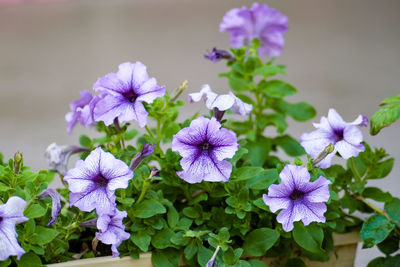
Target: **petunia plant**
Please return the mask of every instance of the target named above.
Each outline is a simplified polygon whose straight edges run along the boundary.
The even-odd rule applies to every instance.
[[[276,58],[282,53],[285,33],[288,29],[288,17],[265,4],[254,3],[251,7],[236,8],[226,13],[220,25],[220,31],[230,34],[232,48],[228,50],[214,49],[204,57],[214,63],[226,61],[227,71],[219,75],[227,80],[227,87],[213,91],[213,85],[206,84],[187,93],[187,80],[174,90],[158,84],[156,79],[149,76],[147,66],[140,61],[120,63],[117,71],[105,75],[94,82],[93,90],[82,91],[78,100],[72,102],[66,117],[68,133],[78,124],[96,129],[100,134],[94,138],[84,135],[80,136],[79,145],[59,146],[53,142],[45,152],[51,171],[31,172],[23,166],[21,156],[0,165],[0,267],[15,264],[22,266],[29,260],[37,265],[110,255],[138,258],[143,252],[152,252],[152,264],[157,267],[178,266],[266,266],[266,259],[272,258],[277,266],[305,266],[303,259],[326,262],[335,250],[332,234],[359,231],[365,248],[376,246],[387,256],[374,259],[368,266],[391,266],[399,258],[400,220],[400,200],[389,193],[368,185],[368,180],[385,178],[390,172],[395,161],[381,148],[372,148],[363,140],[363,127],[369,126],[373,135],[400,117],[398,95],[384,100],[383,106],[370,120],[359,114],[353,122],[346,122],[333,107],[316,124],[309,121],[316,116],[316,110],[307,102],[292,103],[287,98],[297,93],[297,89],[281,78],[286,74],[285,65],[276,64]],[[295,121],[309,123],[309,131],[297,137],[286,133],[289,117]],[[190,106],[192,102],[204,102],[206,108],[190,117],[178,117],[182,105]],[[57,172],[65,187],[57,190],[46,188]],[[67,164],[73,154],[81,157],[75,163]]]

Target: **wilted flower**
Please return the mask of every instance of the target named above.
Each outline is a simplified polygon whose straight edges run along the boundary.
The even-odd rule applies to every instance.
[[[119,188],[127,188],[129,180],[133,177],[133,171],[127,166],[125,162],[115,158],[110,152],[104,152],[100,147],[91,152],[89,156],[84,161],[80,160],[76,163],[76,167],[68,171],[63,179],[69,184],[70,196],[70,205],[78,207],[81,211],[91,212],[95,208],[98,215],[112,213],[115,208],[115,190]]]
[[[119,65],[119,69],[117,73],[110,73],[103,77],[98,79],[92,88],[96,91],[105,94],[97,103],[94,109],[94,117],[96,121],[103,121],[107,126],[112,124],[116,117],[122,123],[134,120],[137,121],[140,127],[144,127],[147,122],[147,116],[148,114],[141,102],[152,103],[157,98],[162,97],[165,93],[165,86],[158,86],[155,78],[149,78],[146,66],[140,62],[133,63],[127,62]]]
[[[56,222],[57,218],[61,212],[61,205],[60,194],[56,191],[52,189],[47,189],[44,191],[39,195],[36,197],[39,199],[47,197],[51,197],[52,203],[52,205],[51,218],[47,224],[47,226],[54,224]]]
[[[144,144],[142,150],[135,155],[132,160],[130,166],[131,170],[134,170],[139,164],[143,159],[149,156],[153,153],[154,153],[154,149],[156,145],[150,144]]]
[[[219,111],[225,111],[229,109],[234,113],[240,115],[247,116],[252,110],[252,105],[245,103],[231,92],[228,94],[220,95],[213,92],[209,85],[205,84],[198,93],[193,93],[188,95],[189,101],[193,103],[194,102],[198,102],[203,99],[206,103],[206,107],[211,110],[216,109]]]
[[[172,146],[172,150],[178,152],[182,157],[180,163],[184,171],[176,172],[181,178],[190,183],[198,183],[204,181],[216,182],[221,181],[225,182],[229,180],[232,169],[232,164],[225,160],[227,158],[232,158],[237,150],[238,146],[236,135],[233,131],[225,129],[220,129],[221,125],[215,118],[209,119],[201,117],[192,121],[189,127],[183,128],[173,137]]]
[[[320,176],[316,181],[310,182],[310,175],[305,167],[293,165],[286,165],[279,175],[281,179],[281,183],[277,185],[275,184],[271,185],[268,190],[268,195],[264,194],[263,197],[264,203],[269,207],[272,212],[275,212],[282,209],[277,217],[277,221],[281,223],[284,230],[288,232],[292,230],[294,226],[293,223],[301,220],[306,226],[312,222],[325,222],[325,217],[323,216],[327,209],[327,208],[324,202],[328,201],[330,196],[329,189],[329,185],[331,182],[324,177]]]
[[[100,98],[99,96],[94,96],[89,90],[85,90],[80,92],[81,99],[74,101],[70,104],[70,109],[71,111],[66,114],[65,118],[67,122],[67,129],[68,133],[72,132],[73,128],[77,122],[81,123],[84,126],[91,126],[94,122],[93,115],[93,111],[96,104]]]
[[[19,197],[13,196],[8,199],[7,203],[0,205],[0,261],[4,261],[11,256],[17,256],[17,260],[25,253],[24,249],[20,246],[17,240],[18,235],[16,231],[15,225],[29,220],[25,217],[23,213],[26,206],[26,201]]]
[[[354,121],[349,123],[344,121],[335,109],[330,109],[328,113],[328,117],[321,117],[320,123],[313,123],[314,127],[318,129],[310,133],[304,133],[300,138],[300,142],[310,156],[315,159],[323,150],[328,145],[331,143],[334,145],[334,151],[325,157],[326,158],[316,165],[321,168],[326,168],[330,167],[332,158],[337,152],[345,159],[352,157],[356,157],[359,153],[364,151],[365,147],[361,143],[363,139],[362,132],[357,126],[364,126],[368,125],[368,120],[364,115],[359,115]]]
[[[214,47],[212,51],[204,56],[204,58],[209,60],[215,63],[223,59],[232,60],[234,60],[234,58],[228,51],[224,50],[219,50]]]
[[[130,237],[130,234],[124,231],[125,230],[125,226],[122,222],[127,215],[127,211],[120,211],[115,208],[113,214],[104,214],[100,216],[97,221],[97,227],[101,232],[96,233],[96,238],[105,244],[113,245],[111,247],[113,257],[118,257],[119,253],[117,249],[122,242]]]
[[[276,9],[271,8],[266,4],[253,3],[252,7],[249,9],[245,7],[232,9],[225,14],[220,25],[220,32],[228,32],[230,36],[231,47],[238,48],[250,42],[255,38],[259,39],[261,43],[261,47],[259,49],[259,54],[271,57],[276,57],[280,55],[284,45],[284,41],[283,34],[288,30],[288,18]]]
[[[90,149],[76,146],[60,146],[55,143],[51,143],[47,148],[45,152],[45,157],[49,166],[49,169],[52,170],[58,171],[61,175],[65,175],[65,174],[67,170],[67,165],[69,158],[72,154],[81,152],[90,151],[88,150]]]

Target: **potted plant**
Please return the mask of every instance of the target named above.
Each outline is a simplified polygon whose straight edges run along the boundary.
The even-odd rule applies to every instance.
[[[285,15],[265,4],[254,3],[250,8],[244,7],[231,10],[222,19],[219,30],[230,33],[232,48],[228,51],[215,48],[204,57],[214,62],[225,61],[229,70],[219,76],[226,78],[233,92],[215,93],[207,83],[199,92],[188,94],[189,102],[204,102],[210,114],[197,114],[182,120],[178,117],[180,107],[186,103],[179,99],[187,87],[187,81],[170,93],[148,74],[146,65],[138,61],[122,63],[116,71],[99,78],[93,85],[93,91],[83,91],[79,100],[72,102],[66,118],[69,133],[77,123],[97,129],[101,137],[79,136],[79,146],[59,146],[54,143],[45,151],[51,171],[30,172],[23,164],[22,154],[18,153],[7,162],[0,161],[0,265],[41,266],[48,263],[57,266],[131,266],[136,262],[140,266],[287,266],[352,266],[354,252],[360,236],[364,247],[376,246],[388,256],[375,259],[368,266],[393,266],[400,256],[390,256],[399,249],[399,199],[375,187],[368,186],[368,180],[385,178],[392,169],[394,160],[382,149],[374,149],[364,142],[361,127],[370,125],[368,119],[361,114],[352,122],[345,122],[336,110],[332,109],[298,139],[286,133],[288,117],[301,122],[315,118],[316,110],[307,102],[290,103],[286,98],[297,93],[291,84],[273,77],[286,74],[285,66],[274,63],[282,51],[288,20]],[[375,134],[400,116],[400,95],[383,100],[381,109],[371,118],[370,133]],[[57,172],[66,187],[56,191],[47,187]],[[81,158],[74,167],[67,168],[68,158],[77,153]],[[354,215],[356,211],[370,215],[364,220]],[[384,203],[384,209],[377,208],[370,200]],[[341,164],[332,164],[332,158],[338,158]],[[284,158],[277,155],[278,150],[287,154]]]

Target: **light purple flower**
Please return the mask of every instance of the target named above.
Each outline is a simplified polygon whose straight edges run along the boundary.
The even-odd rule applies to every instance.
[[[288,18],[276,9],[271,8],[266,4],[253,3],[252,7],[249,9],[246,7],[232,9],[225,14],[220,25],[220,32],[228,32],[230,36],[231,47],[238,48],[251,42],[254,38],[258,38],[262,45],[259,49],[259,54],[271,57],[276,57],[280,55],[284,45],[284,41],[283,34],[288,30]]]
[[[70,196],[70,205],[78,207],[80,210],[89,212],[95,209],[98,215],[105,214],[110,214],[115,208],[115,190],[119,188],[127,188],[129,180],[133,177],[133,173],[125,162],[115,158],[110,152],[104,152],[100,147],[91,152],[89,156],[84,161],[80,160],[76,163],[76,167],[68,171],[63,179],[69,184]]]
[[[49,166],[49,169],[52,170],[58,171],[61,175],[65,175],[65,174],[67,170],[67,164],[69,159],[72,154],[81,152],[90,151],[88,148],[85,148],[77,146],[60,146],[55,143],[51,143],[47,148],[45,152],[45,157]]]
[[[115,209],[113,214],[104,214],[100,216],[97,221],[97,227],[101,232],[96,233],[96,238],[105,244],[113,245],[111,246],[112,252],[112,257],[118,257],[119,253],[117,249],[120,244],[125,240],[127,240],[131,235],[123,230],[125,230],[125,226],[122,222],[127,215],[127,211],[120,211],[117,209]]]
[[[363,139],[362,132],[357,126],[364,126],[368,125],[368,120],[364,115],[359,115],[354,121],[349,123],[344,121],[335,109],[330,109],[328,113],[328,117],[321,117],[320,123],[313,123],[314,127],[318,129],[310,133],[304,133],[300,138],[300,142],[310,156],[314,159],[319,155],[325,147],[332,142],[335,148],[333,152],[327,155],[325,159],[316,165],[321,168],[326,168],[330,167],[332,158],[337,152],[345,159],[352,157],[356,157],[359,153],[364,151],[365,147],[361,143]]]
[[[15,225],[26,221],[29,219],[24,216],[24,210],[26,206],[26,201],[19,197],[13,196],[8,199],[7,203],[0,205],[0,261],[4,261],[11,256],[17,256],[18,261],[25,252],[24,249],[20,246],[17,240],[18,235],[16,231]]]
[[[39,199],[47,197],[51,197],[52,202],[52,206],[51,217],[48,223],[47,222],[47,226],[51,225],[55,223],[58,217],[61,212],[61,205],[60,194],[56,191],[52,189],[47,189],[44,191],[39,195],[36,197]]]
[[[245,103],[231,92],[228,94],[220,95],[213,92],[209,85],[205,84],[198,93],[193,93],[188,95],[189,101],[193,103],[194,102],[198,102],[203,99],[206,103],[206,107],[211,110],[216,108],[220,111],[225,111],[229,109],[234,113],[239,115],[246,116],[252,111],[252,105]]]
[[[271,185],[268,190],[268,195],[264,194],[263,197],[264,203],[269,207],[272,212],[275,212],[282,209],[277,217],[277,221],[282,224],[283,229],[287,232],[292,230],[294,226],[293,223],[301,220],[306,226],[312,222],[325,222],[325,217],[323,216],[327,209],[327,208],[324,202],[328,201],[330,196],[329,189],[329,185],[331,182],[324,177],[320,176],[316,181],[310,182],[310,175],[305,167],[293,165],[286,165],[279,175],[281,179],[281,183],[277,185],[275,184]]]
[[[214,47],[212,51],[204,56],[204,58],[211,61],[215,63],[223,59],[232,60],[236,59],[227,51],[225,50],[219,50]]]
[[[67,122],[67,129],[68,133],[72,132],[73,128],[77,122],[81,123],[84,126],[91,126],[94,122],[93,115],[93,111],[96,104],[101,97],[95,96],[88,90],[80,91],[81,98],[71,103],[70,106],[71,111],[66,114],[65,118]]]
[[[152,103],[157,98],[162,97],[165,93],[165,86],[158,86],[155,78],[149,78],[146,66],[140,62],[133,63],[127,62],[119,65],[119,69],[117,73],[110,73],[103,77],[98,79],[93,87],[95,91],[104,93],[104,97],[96,104],[94,111],[94,117],[96,121],[103,121],[107,126],[112,124],[117,117],[119,122],[123,123],[134,120],[137,121],[140,127],[144,127],[147,122],[147,116],[148,114],[141,102]]]
[[[221,181],[225,182],[229,180],[232,169],[232,164],[225,160],[227,158],[232,158],[237,150],[238,146],[236,135],[233,131],[225,129],[220,129],[221,125],[215,118],[209,119],[201,117],[192,121],[189,127],[183,128],[173,137],[172,146],[172,150],[178,152],[182,157],[180,163],[183,170],[177,173],[181,178],[190,183],[198,183],[202,181],[218,182]]]

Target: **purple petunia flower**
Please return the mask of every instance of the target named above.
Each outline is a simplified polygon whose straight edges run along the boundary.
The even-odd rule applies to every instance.
[[[368,126],[368,120],[365,116],[360,115],[352,122],[348,123],[344,121],[335,109],[330,109],[328,113],[328,117],[321,117],[320,124],[314,123],[313,126],[318,129],[310,133],[304,133],[300,138],[300,142],[310,156],[314,159],[317,157],[328,144],[333,143],[335,148],[333,152],[326,156],[326,158],[316,165],[321,168],[326,168],[330,167],[332,158],[337,151],[345,159],[352,157],[356,157],[359,153],[364,151],[365,147],[361,143],[363,139],[361,131],[357,126]]]
[[[204,56],[204,58],[211,61],[215,63],[223,59],[232,60],[236,59],[227,51],[225,50],[219,50],[214,47],[212,51]]]
[[[68,171],[63,179],[69,184],[70,196],[70,205],[78,207],[81,211],[91,212],[95,208],[98,215],[112,213],[115,208],[115,190],[119,188],[127,188],[129,180],[133,177],[133,171],[127,166],[125,162],[115,158],[110,152],[104,152],[100,147],[91,152],[89,156],[84,161],[80,160],[76,163],[76,167]]]
[[[154,148],[157,146],[154,144],[144,144],[142,150],[139,152],[132,158],[130,166],[130,169],[133,170],[138,166],[143,159],[149,156],[153,153],[154,153]]]
[[[216,109],[220,111],[225,111],[229,109],[234,113],[239,115],[246,116],[252,111],[252,105],[245,103],[239,98],[237,97],[231,92],[228,94],[223,95],[219,95],[212,91],[212,90],[208,84],[204,84],[199,93],[193,93],[188,95],[189,100],[191,103],[198,102],[203,99],[206,103],[206,107],[211,110]]]
[[[220,129],[221,125],[215,118],[209,119],[201,117],[192,121],[189,127],[181,129],[177,134],[173,136],[172,146],[172,150],[178,152],[182,157],[180,163],[183,170],[177,173],[181,178],[190,183],[198,183],[204,181],[216,182],[221,181],[225,182],[228,181],[232,170],[232,165],[224,159],[233,157],[238,148],[236,135],[233,131],[225,129]]]
[[[52,170],[58,171],[61,175],[65,175],[65,174],[67,170],[67,164],[69,159],[72,154],[82,152],[89,151],[91,151],[87,148],[76,146],[60,146],[55,143],[51,143],[47,148],[45,152],[45,157],[49,166],[49,169]]]
[[[112,124],[116,117],[122,123],[134,120],[137,121],[140,127],[144,127],[147,122],[147,116],[148,114],[141,102],[151,103],[157,98],[162,97],[165,93],[165,86],[158,86],[155,78],[149,78],[146,66],[140,62],[133,63],[127,62],[119,65],[119,69],[117,73],[110,73],[103,77],[98,79],[93,88],[95,91],[103,93],[104,97],[98,101],[94,109],[94,117],[96,121],[103,121],[107,126]]]
[[[78,122],[85,126],[91,126],[94,122],[93,115],[93,111],[96,104],[101,97],[99,96],[94,96],[89,90],[85,90],[80,93],[81,98],[77,100],[72,102],[70,105],[71,112],[67,113],[65,117],[67,124],[67,129],[68,133],[71,133],[76,123]]]
[[[261,46],[259,49],[259,54],[271,57],[276,57],[280,55],[284,45],[284,41],[283,34],[288,30],[288,18],[276,9],[271,8],[264,4],[253,3],[252,7],[249,9],[245,7],[232,9],[225,14],[220,25],[220,32],[228,32],[230,36],[231,47],[238,48],[251,42],[254,38],[258,38],[261,42]]]
[[[24,249],[20,246],[17,240],[18,235],[16,231],[15,225],[29,220],[25,217],[23,213],[26,206],[26,201],[19,197],[13,196],[8,199],[7,203],[0,205],[0,261],[4,261],[11,256],[17,256],[18,261],[25,252]]]
[[[123,218],[127,217],[127,211],[120,211],[116,208],[112,214],[104,214],[100,216],[97,220],[97,228],[102,232],[96,233],[96,238],[105,244],[113,245],[111,246],[112,252],[112,257],[118,257],[119,253],[117,249],[120,244],[125,240],[127,240],[131,235],[123,230],[125,230],[125,226],[122,222]]]
[[[329,185],[331,182],[324,177],[320,176],[316,181],[310,182],[310,175],[305,167],[293,165],[286,165],[279,175],[281,179],[281,183],[277,185],[275,184],[271,185],[268,190],[268,195],[264,194],[263,199],[264,203],[268,206],[273,213],[281,209],[283,210],[277,215],[277,221],[282,224],[283,229],[287,232],[292,230],[294,226],[293,223],[301,220],[306,226],[312,222],[325,222],[325,217],[323,216],[327,209],[327,208],[324,202],[328,201],[330,196],[329,189]]]
[[[48,223],[47,222],[47,226],[51,225],[55,223],[58,217],[61,212],[61,205],[60,194],[56,191],[52,189],[46,189],[46,190],[41,193],[41,194],[36,197],[39,199],[41,199],[47,197],[51,197],[52,202],[52,206],[51,217]]]

